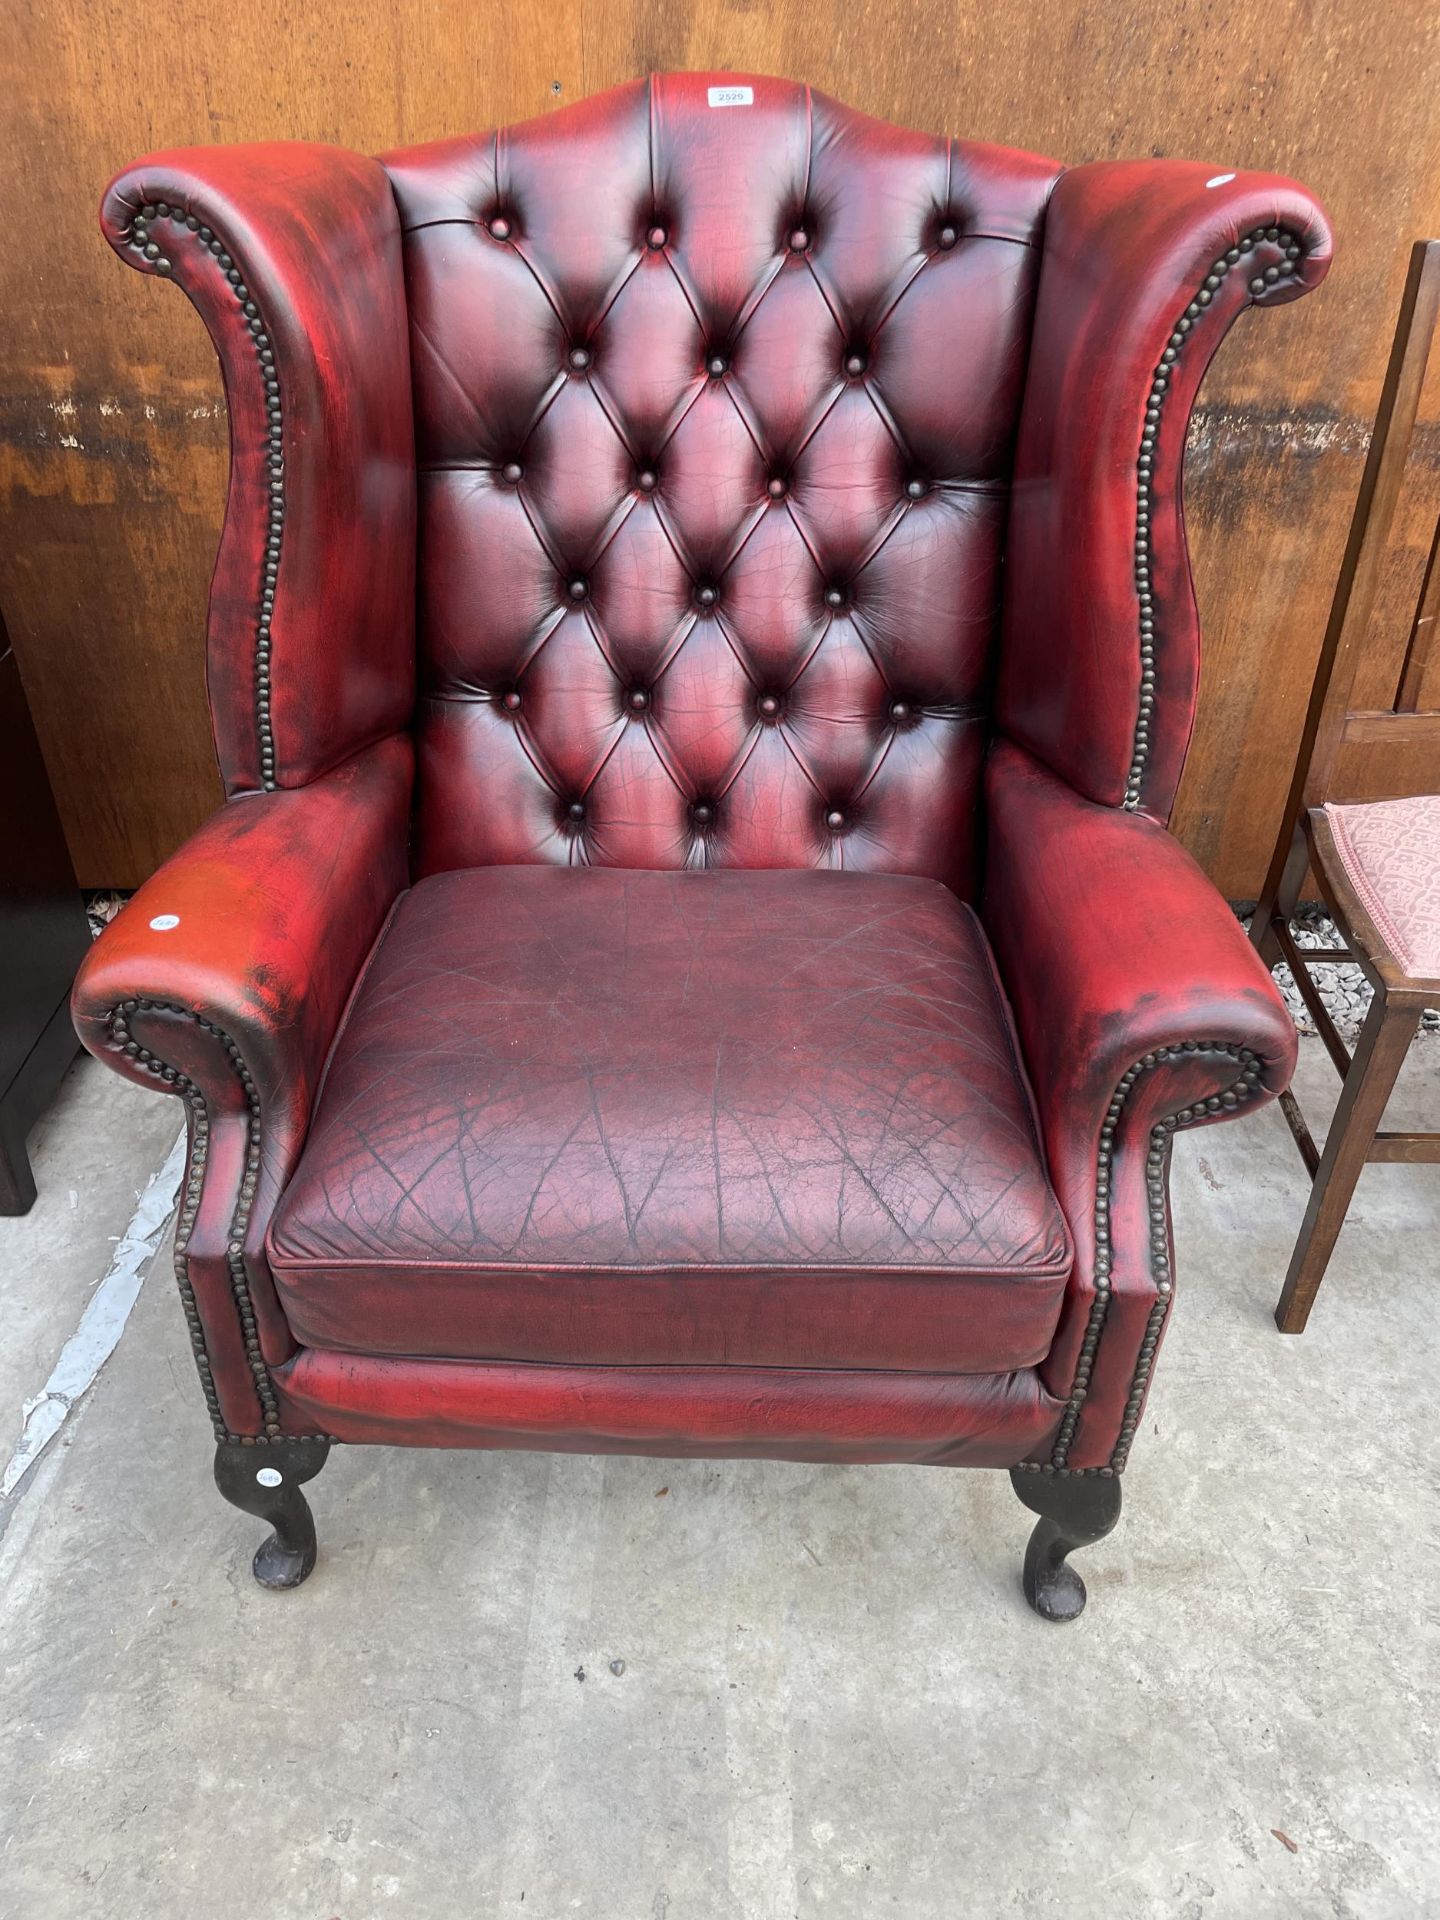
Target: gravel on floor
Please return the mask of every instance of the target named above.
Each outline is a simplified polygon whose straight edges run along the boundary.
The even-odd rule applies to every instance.
[[[1353,1047],[1369,1009],[1374,992],[1359,966],[1347,963],[1327,963],[1311,969],[1321,999],[1343,1039]],[[1297,945],[1303,949],[1345,944],[1334,921],[1322,905],[1312,903],[1300,905],[1289,924]],[[1281,962],[1274,970],[1274,980],[1302,1035],[1314,1034],[1316,1030],[1287,963]],[[1419,1038],[1440,1034],[1440,1009],[1427,1009],[1422,1018]],[[1234,909],[1248,931],[1253,911],[1253,903],[1244,903]]]

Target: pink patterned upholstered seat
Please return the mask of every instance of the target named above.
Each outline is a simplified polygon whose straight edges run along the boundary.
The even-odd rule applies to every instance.
[[[1324,806],[1337,847],[1351,884],[1400,965],[1415,978],[1440,977],[1440,794],[1364,804]]]

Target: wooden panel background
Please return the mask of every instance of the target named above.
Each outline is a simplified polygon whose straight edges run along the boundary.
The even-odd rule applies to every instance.
[[[218,798],[201,687],[204,601],[223,503],[227,437],[218,376],[203,328],[177,290],[124,271],[98,236],[96,206],[107,175],[148,148],[195,142],[308,136],[371,151],[537,113],[654,67],[734,68],[790,74],[891,119],[1080,160],[1155,152],[1293,173],[1327,200],[1339,235],[1339,263],[1319,296],[1241,324],[1205,387],[1193,436],[1190,518],[1207,645],[1201,718],[1175,825],[1231,896],[1254,895],[1275,826],[1355,488],[1411,239],[1440,231],[1440,13],[1430,0],[1153,0],[1143,4],[1018,0],[960,9],[939,0],[423,0],[310,0],[291,8],[182,0],[46,0],[9,15],[10,83],[0,145],[8,217],[0,355],[0,591],[81,879],[91,885],[134,884],[202,818]],[[1371,674],[1389,700],[1440,488],[1440,391],[1432,391],[1419,444],[1417,500],[1401,526],[1394,588],[1378,613]]]

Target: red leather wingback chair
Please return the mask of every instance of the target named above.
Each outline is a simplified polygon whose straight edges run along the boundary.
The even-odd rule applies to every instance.
[[[1007,1467],[1038,1520],[1025,1564],[1028,1598],[1048,1618],[1073,1617],[1085,1596],[1065,1553],[1108,1532],[1172,1298],[1167,1172],[1173,1132],[1255,1106],[1288,1079],[1293,1026],[1231,913],[1165,828],[1194,716],[1199,642],[1180,506],[1182,451],[1197,383],[1234,318],[1314,287],[1331,256],[1324,214],[1288,181],[1170,161],[1077,166],[891,128],[783,80],[669,74],[500,132],[372,159],[309,143],[157,153],[110,187],[103,229],[128,264],[179,281],[209,326],[224,368],[234,463],[210,606],[207,679],[227,802],[104,933],[76,986],[78,1029],[97,1057],[184,1100],[191,1136],[175,1263],[226,1497],[274,1526],[255,1563],[265,1585],[303,1580],[316,1550],[304,1494],[332,1441]]]

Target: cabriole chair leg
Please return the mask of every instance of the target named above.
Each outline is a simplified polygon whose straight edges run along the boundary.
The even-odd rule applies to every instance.
[[[319,1473],[329,1453],[330,1441],[317,1438],[273,1441],[263,1446],[246,1446],[236,1441],[218,1442],[213,1473],[220,1493],[233,1505],[269,1523],[274,1530],[254,1555],[253,1572],[260,1585],[276,1591],[299,1586],[315,1566],[317,1547],[313,1516],[300,1486]]]
[[[1086,1589],[1078,1573],[1067,1562],[1068,1553],[1104,1538],[1115,1527],[1121,1512],[1121,1482],[1118,1476],[1049,1473],[1015,1468],[1011,1470],[1012,1483],[1023,1504],[1040,1517],[1027,1544],[1022,1579],[1024,1594],[1032,1609],[1047,1621],[1064,1622],[1077,1618],[1086,1606]]]

